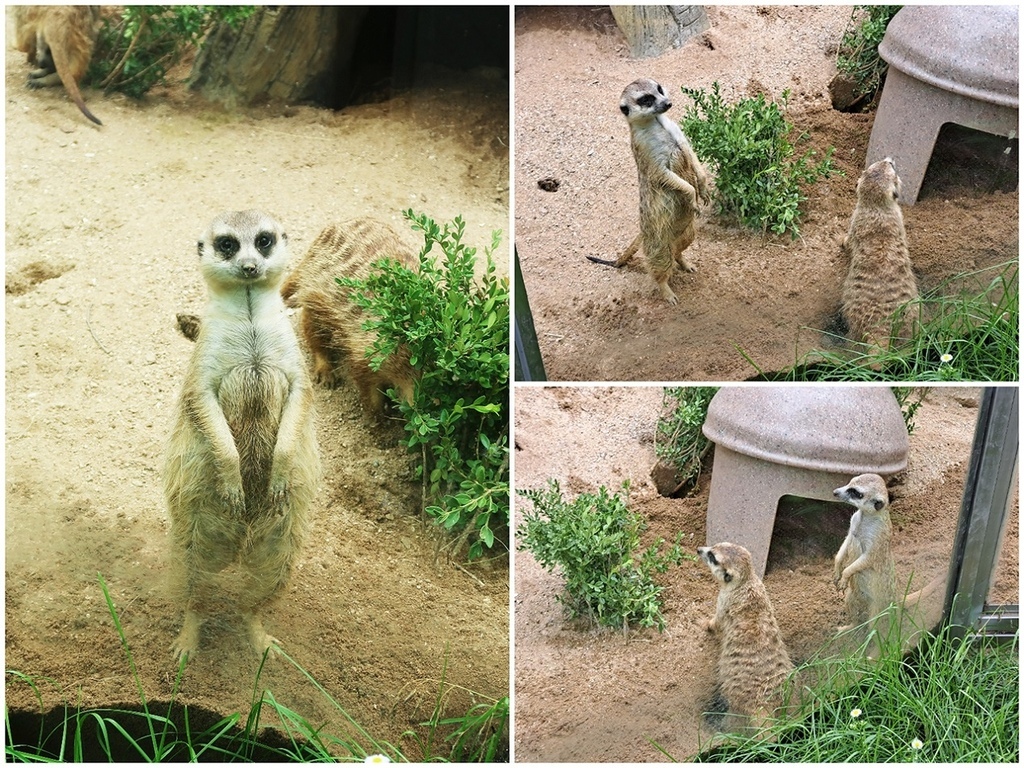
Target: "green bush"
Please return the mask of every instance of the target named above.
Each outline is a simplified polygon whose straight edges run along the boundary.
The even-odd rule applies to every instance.
[[[892,18],[902,7],[897,5],[860,5],[855,6],[839,47],[836,62],[838,70],[850,75],[857,87],[857,94],[873,98],[874,94],[881,89],[882,83],[887,67],[886,62],[879,56],[878,47]]]
[[[250,16],[256,6],[123,6],[120,16],[105,16],[97,41],[85,82],[108,91],[118,91],[139,99],[155,85],[162,83],[168,70],[179,62],[188,47],[197,45],[202,36],[216,23],[236,25]]]
[[[476,558],[495,545],[509,526],[508,444],[509,412],[509,282],[497,276],[492,255],[500,243],[500,232],[493,233],[491,246],[484,251],[488,265],[482,279],[475,279],[476,249],[462,243],[465,225],[460,216],[442,226],[427,217],[406,210],[403,214],[424,237],[417,273],[390,259],[375,263],[377,271],[366,279],[341,278],[337,282],[354,289],[355,302],[368,313],[363,327],[378,335],[369,352],[371,368],[376,369],[401,346],[409,350],[411,363],[418,373],[412,405],[403,402],[392,389],[388,393],[406,419],[404,444],[423,458],[418,470],[424,489],[424,511],[447,529],[461,532],[455,547],[469,540],[469,558]],[[430,254],[436,244],[443,255],[436,264]]]
[[[811,159],[817,153],[810,149],[798,156],[789,136],[794,127],[782,116],[790,92],[783,91],[781,104],[767,102],[763,95],[742,100],[731,106],[724,103],[718,85],[715,81],[709,93],[702,89],[681,89],[693,102],[684,115],[681,125],[701,160],[710,165],[716,176],[714,197],[719,213],[735,216],[744,227],[781,234],[790,233],[794,239],[799,233],[800,204],[807,199],[800,187],[839,171],[832,166],[833,147],[829,148],[823,159],[814,164]],[[797,137],[797,142],[807,141],[808,133]]]
[[[676,477],[681,484],[695,479],[700,473],[703,461],[712,443],[704,436],[702,429],[710,402],[717,391],[718,387],[666,387],[663,393],[663,412],[658,420],[655,435],[655,453],[658,459],[675,470]]]
[[[653,581],[652,574],[665,572],[669,566],[678,564],[686,557],[680,545],[682,532],[665,554],[660,553],[664,540],[660,538],[641,552],[640,535],[645,526],[642,516],[628,509],[624,499],[617,494],[610,494],[602,485],[597,494],[581,494],[570,503],[563,500],[557,480],[549,480],[548,488],[516,491],[532,502],[532,509],[524,512],[524,521],[517,531],[517,548],[529,550],[546,571],[559,569],[565,582],[565,592],[557,598],[567,610],[570,618],[583,617],[599,625],[626,628],[631,625],[664,629],[665,623],[660,610],[660,594],[663,588]],[[628,480],[623,486],[623,493],[628,497]]]

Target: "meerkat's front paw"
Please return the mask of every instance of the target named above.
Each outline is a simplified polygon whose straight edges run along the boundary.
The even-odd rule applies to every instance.
[[[716,623],[715,618],[711,618],[703,620],[702,624],[705,630],[705,631],[713,633],[717,631],[718,627]]]

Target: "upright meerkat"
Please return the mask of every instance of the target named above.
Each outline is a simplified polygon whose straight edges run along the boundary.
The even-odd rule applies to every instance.
[[[367,354],[377,335],[361,328],[366,316],[352,298],[352,290],[337,283],[339,277],[367,278],[372,272],[372,264],[386,257],[396,260],[411,270],[418,270],[418,260],[402,243],[397,233],[386,223],[367,217],[325,227],[285,282],[281,292],[289,306],[302,308],[301,328],[314,360],[314,374],[318,382],[330,387],[337,386],[346,370],[358,387],[365,407],[372,412],[380,412],[384,404],[382,390],[393,386],[407,403],[412,403],[416,373],[411,365],[409,351],[401,347],[386,359],[377,372],[371,369]]]
[[[884,480],[876,474],[863,474],[853,478],[849,484],[833,491],[835,498],[857,507],[850,521],[849,532],[835,557],[833,582],[846,592],[845,599],[849,623],[843,630],[863,624],[882,613],[896,598],[894,561],[891,550],[891,525],[888,494]]]
[[[898,201],[901,184],[892,159],[886,158],[870,165],[862,174],[857,185],[857,203],[842,248],[850,259],[849,270],[842,288],[842,313],[848,324],[850,338],[885,351],[889,349],[891,330],[899,337],[908,337],[919,314],[918,303],[907,305],[899,327],[892,330],[893,315],[900,306],[918,298],[919,294],[909,255],[902,213]]]
[[[179,658],[196,652],[202,615],[212,613],[226,583],[218,575],[232,564],[239,564],[243,583],[235,599],[247,623],[251,645],[260,654],[277,641],[265,632],[258,614],[285,585],[307,529],[308,510],[319,476],[312,390],[300,350],[279,291],[287,259],[286,234],[274,219],[256,210],[218,215],[198,243],[199,266],[208,288],[209,298],[188,367],[166,455],[164,477],[178,583],[185,605],[185,623],[172,648]]]
[[[793,666],[782,639],[772,605],[763,584],[754,571],[749,551],[742,546],[724,542],[710,547],[698,547],[698,554],[720,584],[716,613],[706,624],[707,630],[721,633],[721,650],[718,665],[718,679],[729,710],[724,730],[759,730],[783,703],[782,687]]]
[[[78,85],[89,67],[98,30],[99,6],[17,6],[15,10],[16,48],[27,54],[29,63],[38,67],[29,74],[28,86],[35,88],[55,85],[62,83],[69,96],[87,118],[96,124],[103,125],[85,105]]]
[[[695,238],[695,221],[700,205],[710,202],[708,175],[679,126],[663,114],[672,106],[661,85],[648,78],[641,78],[629,84],[621,95],[620,108],[629,125],[633,152],[638,172],[640,208],[640,232],[626,250],[614,262],[587,256],[592,261],[621,268],[643,245],[648,271],[657,283],[662,296],[673,305],[678,299],[668,284],[676,263],[687,272],[695,269],[682,253]]]

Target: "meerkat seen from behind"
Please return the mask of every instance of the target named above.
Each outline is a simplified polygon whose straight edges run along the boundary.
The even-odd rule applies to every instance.
[[[719,583],[716,613],[706,625],[709,631],[718,632],[721,637],[721,648],[718,666],[718,679],[728,707],[725,731],[760,731],[764,724],[783,704],[783,685],[793,666],[782,638],[771,602],[763,584],[754,571],[749,551],[744,547],[727,542],[699,548],[697,553]]]
[[[844,592],[849,625],[840,628],[844,630],[864,624],[887,609],[896,598],[894,561],[891,549],[892,526],[889,511],[889,499],[884,479],[875,474],[863,474],[853,478],[849,484],[833,491],[835,498],[857,507],[850,521],[849,532],[835,557],[833,581]]]
[[[209,296],[185,378],[166,456],[164,478],[177,580],[185,606],[185,623],[172,648],[179,658],[196,652],[202,619],[222,597],[218,583],[222,571],[237,564],[243,585],[237,598],[254,649],[261,654],[276,641],[263,628],[259,613],[283,588],[300,550],[319,473],[311,386],[298,343],[279,292],[287,259],[286,234],[276,220],[255,210],[218,215],[198,244],[199,263]]]
[[[29,63],[38,67],[29,74],[28,85],[33,88],[62,84],[69,96],[87,118],[99,126],[103,123],[86,107],[78,86],[90,64],[98,30],[99,6],[17,6],[15,10],[16,48],[27,54]]]
[[[629,125],[633,152],[638,172],[640,207],[640,232],[627,249],[614,261],[588,257],[592,261],[621,268],[643,245],[648,271],[656,282],[663,298],[672,304],[677,304],[677,298],[668,283],[676,264],[688,272],[695,269],[682,252],[693,243],[699,206],[710,201],[709,176],[679,126],[664,114],[672,105],[660,84],[648,78],[641,78],[629,84],[621,95],[620,108]]]
[[[901,184],[892,159],[886,158],[870,165],[862,174],[857,185],[857,202],[842,248],[850,260],[848,273],[842,286],[842,313],[848,325],[850,338],[856,342],[865,342],[875,350],[888,351],[892,334],[899,338],[908,338],[919,316],[918,291],[909,254],[902,212],[898,201]],[[895,313],[902,305],[906,305],[899,327],[892,328]]]
[[[282,294],[289,305],[302,308],[301,329],[314,359],[314,375],[318,382],[330,387],[339,385],[346,370],[359,389],[365,408],[372,413],[380,413],[384,404],[382,391],[393,386],[405,402],[412,403],[416,373],[411,364],[408,350],[402,346],[386,359],[376,372],[371,367],[366,355],[376,338],[376,333],[361,328],[367,316],[352,298],[352,289],[337,284],[336,277],[367,278],[373,271],[373,264],[385,258],[393,259],[412,271],[418,270],[418,260],[402,243],[397,233],[386,223],[367,217],[327,226],[313,242],[307,252],[291,273],[282,288]]]

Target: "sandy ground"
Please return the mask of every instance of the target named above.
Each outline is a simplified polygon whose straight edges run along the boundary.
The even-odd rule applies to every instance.
[[[224,210],[262,207],[285,223],[294,260],[329,222],[372,214],[413,235],[399,213],[409,206],[440,221],[465,216],[466,242],[483,248],[496,228],[507,236],[496,259],[508,265],[508,81],[480,76],[446,77],[387,102],[334,111],[290,107],[231,114],[204,105],[177,88],[155,90],[141,103],[89,91],[84,97],[105,126],[96,129],[83,118],[61,90],[28,91],[25,57],[8,47],[6,61],[6,667],[53,681],[43,685],[44,705],[138,703],[138,695],[96,578],[102,573],[118,611],[147,699],[168,699],[176,666],[169,649],[183,614],[166,596],[168,526],[159,477],[161,455],[191,345],[175,329],[175,312],[201,312],[206,292],[195,264],[195,241],[212,217]],[[372,736],[419,754],[402,732],[429,717],[447,657],[448,713],[464,714],[470,705],[509,694],[509,571],[505,560],[462,567],[434,558],[434,538],[419,523],[419,485],[412,480],[413,461],[398,444],[402,427],[364,415],[353,387],[315,392],[324,477],[311,514],[313,530],[286,595],[266,616],[266,627]],[[205,629],[200,652],[186,672],[177,700],[224,713],[248,711],[257,663],[231,620]],[[321,695],[284,660],[271,660],[259,684],[331,734],[346,731]],[[8,706],[38,710],[30,690],[8,679]]]
[[[839,310],[840,288],[847,267],[838,250],[855,204],[855,186],[863,166],[874,114],[843,114],[832,110],[826,87],[834,74],[836,48],[851,13],[851,7],[709,6],[710,31],[654,59],[633,60],[607,7],[516,8],[515,63],[515,223],[517,247],[549,381],[716,381],[745,379],[756,374],[741,349],[764,371],[781,371],[824,341],[820,332]],[[653,77],[674,98],[669,118],[680,121],[688,104],[679,87],[707,88],[719,80],[725,101],[790,90],[788,117],[819,152],[834,145],[836,166],[845,173],[810,186],[799,239],[766,238],[715,217],[704,222],[688,254],[698,271],[672,278],[679,305],[666,304],[637,256],[621,271],[588,262],[585,257],[616,258],[637,232],[637,182],[627,126],[617,106],[624,86],[639,76]],[[932,166],[917,205],[904,208],[910,251],[922,292],[932,291],[949,276],[1018,259],[1018,203],[1015,155],[1007,158],[1010,186],[993,192],[992,171],[965,147],[939,148],[942,160]],[[557,192],[543,191],[537,182],[550,176],[561,182]]]
[[[701,714],[710,706],[719,644],[699,624],[714,613],[717,586],[702,563],[687,561],[657,579],[666,586],[662,597],[667,629],[622,632],[587,628],[566,620],[555,598],[561,588],[561,578],[542,569],[528,552],[518,551],[515,558],[515,756],[522,762],[633,762],[666,760],[652,741],[678,760],[689,759],[712,733],[701,725]],[[597,490],[600,485],[616,491],[627,478],[631,483],[630,505],[648,522],[645,544],[657,537],[672,539],[681,531],[691,551],[705,543],[705,516],[713,466],[707,467],[694,494],[681,500],[660,497],[648,477],[655,460],[653,441],[663,390],[650,386],[609,388],[579,385],[562,387],[519,386],[516,391],[516,487],[536,489],[555,477],[567,497]],[[897,562],[897,580],[914,591],[946,573],[977,415],[978,390],[933,388],[916,416],[907,469],[892,488],[893,549]],[[846,532],[852,507],[783,499],[776,521],[765,579],[785,641],[795,661],[806,660],[830,638],[844,617],[842,598],[831,583],[832,560]],[[1018,602],[1018,512],[1015,500],[1006,532],[997,576],[989,602]],[[519,525],[526,500],[517,497],[515,519]]]

